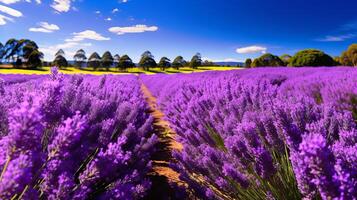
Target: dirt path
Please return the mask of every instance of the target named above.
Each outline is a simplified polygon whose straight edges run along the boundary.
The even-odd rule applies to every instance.
[[[162,200],[171,199],[175,199],[174,194],[175,191],[172,190],[169,185],[171,183],[176,183],[179,185],[185,185],[179,178],[179,174],[173,170],[169,167],[169,163],[173,160],[171,153],[174,150],[180,150],[183,148],[181,144],[177,142],[174,138],[176,134],[170,128],[168,122],[164,120],[164,115],[158,108],[157,102],[155,98],[144,84],[142,84],[141,89],[144,95],[145,99],[149,105],[151,114],[154,118],[154,127],[155,131],[159,134],[159,142],[157,146],[158,150],[153,157],[153,172],[149,175],[153,183],[151,191],[149,191],[149,196],[145,199]]]

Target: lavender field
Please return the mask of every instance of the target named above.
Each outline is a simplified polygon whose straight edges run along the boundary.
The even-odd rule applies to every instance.
[[[161,199],[208,199],[217,200],[244,199],[264,200],[335,199],[344,200],[357,199],[357,69],[348,67],[316,68],[259,68],[219,72],[215,71],[190,74],[164,75],[126,75],[120,76],[62,75],[53,67],[51,75],[0,75],[0,199],[152,199],[152,193],[160,189],[160,185],[153,183],[156,166],[155,156],[162,151],[161,140],[166,136],[183,147],[170,150],[171,156],[167,167],[178,174],[180,181],[171,181],[167,178],[173,194]],[[162,112],[172,134],[168,135],[155,128],[157,119],[152,113],[152,108]],[[143,91],[143,86],[156,98],[154,107]]]

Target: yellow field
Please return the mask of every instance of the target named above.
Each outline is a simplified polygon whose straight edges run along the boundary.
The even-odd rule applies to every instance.
[[[184,68],[180,68],[180,70],[175,70],[177,69],[170,68],[165,71],[162,71],[158,68],[151,68],[150,71],[145,71],[139,68],[132,68],[125,72],[118,71],[117,69],[112,69],[109,71],[93,71],[89,69],[85,69],[81,70],[74,68],[61,69],[60,71],[65,74],[83,74],[100,75],[113,74],[117,75],[136,74],[148,74],[150,75],[160,73],[168,74],[185,73],[191,73],[209,71],[222,71],[238,69],[242,69],[243,68],[231,67],[226,67],[209,66],[205,67],[199,67],[199,69]],[[41,67],[43,68],[37,70],[17,69],[8,68],[4,69],[0,68],[0,74],[29,74],[27,75],[36,74],[40,75],[43,74],[49,74],[50,72],[50,67]]]

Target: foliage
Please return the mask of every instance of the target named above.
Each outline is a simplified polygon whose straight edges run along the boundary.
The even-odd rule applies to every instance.
[[[196,53],[192,58],[190,62],[190,66],[191,68],[196,69],[200,66],[202,65],[202,58],[200,53]]]
[[[141,59],[139,63],[139,67],[142,67],[144,70],[149,71],[150,67],[156,67],[157,65],[156,61],[154,60],[154,56],[152,55],[150,51],[147,51],[143,53]]]
[[[97,70],[101,65],[101,58],[98,53],[94,52],[95,53],[92,53],[88,60],[88,67],[92,67],[94,69],[92,70]]]
[[[334,66],[335,64],[333,58],[321,51],[313,49],[306,49],[308,50],[304,50],[300,51],[293,56],[290,61],[289,66],[295,67],[312,66],[312,67],[317,66]]]
[[[107,71],[109,71],[109,68],[113,65],[114,59],[112,55],[109,51],[106,51],[103,55],[101,61],[102,61],[102,65],[105,69],[106,68]]]
[[[31,68],[36,68],[41,66],[43,55],[40,51],[39,53],[39,48],[35,42],[27,39],[22,39],[18,40],[14,39],[10,39],[6,42],[7,43],[1,47],[3,48],[0,48],[0,60],[6,60],[4,61],[8,63],[12,63],[17,67],[21,67],[23,63],[26,67]]]
[[[246,58],[245,64],[245,68],[251,68],[252,64],[252,60],[249,58],[247,60]]]
[[[135,66],[135,65],[132,60],[128,55],[124,55],[121,57],[120,58],[118,66],[120,70],[121,69],[122,71],[127,70],[127,69]]]
[[[341,56],[341,61],[342,65],[347,66],[357,66],[357,44],[353,44],[349,46],[348,50],[343,52]]]
[[[82,68],[84,63],[85,63],[87,59],[86,54],[86,52],[82,49],[79,50],[75,53],[74,58],[75,63],[78,68]]]
[[[284,66],[284,62],[277,56],[273,55],[269,53],[266,53],[260,57],[255,59],[252,64],[252,67],[261,67],[272,66],[276,67],[280,66]]]
[[[185,61],[182,56],[177,56],[172,63],[172,67],[178,70],[179,68],[184,66],[186,62]]]
[[[159,62],[158,64],[158,68],[159,66],[161,70],[166,71],[164,70],[168,68],[171,67],[171,60],[166,57],[162,57]]]
[[[283,62],[285,67],[286,66],[289,64],[292,57],[293,56],[291,56],[287,54],[284,54],[280,56],[280,58]]]
[[[68,63],[65,57],[63,55],[65,54],[57,54],[59,55],[55,54],[57,55],[53,62],[54,65],[60,68],[64,68],[68,67]]]

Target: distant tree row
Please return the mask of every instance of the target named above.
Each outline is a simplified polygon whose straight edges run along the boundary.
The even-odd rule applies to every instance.
[[[333,58],[322,51],[313,49],[308,49],[297,52],[294,56],[292,56],[285,54],[279,57],[278,56],[267,53],[253,60],[249,59],[246,60],[245,65],[247,68],[256,67],[273,66],[271,67],[278,66],[301,67],[306,66],[342,66],[357,66],[357,44],[352,44],[347,50],[342,53],[341,57],[337,57]]]
[[[4,44],[0,43],[0,63],[4,62],[8,63],[12,63],[16,67],[34,68],[41,67],[43,57],[43,53],[39,51],[39,47],[38,46],[34,41],[26,39],[22,39],[18,40],[14,39],[10,39]]]
[[[117,54],[113,56],[108,50],[101,57],[98,53],[94,52],[87,59],[86,53],[82,48],[75,53],[74,58],[74,63],[77,68],[82,68],[86,67],[93,68],[94,71],[100,68],[104,68],[108,70],[113,67],[117,68],[122,71],[123,71],[136,66],[133,62],[131,58],[127,55],[120,56]],[[166,70],[166,69],[171,67],[177,69],[185,66],[189,66],[195,69],[202,65],[202,61],[201,56],[199,53],[193,56],[190,62],[186,62],[182,56],[176,57],[172,63],[168,57],[162,57],[157,64],[154,57],[150,51],[145,51],[141,56],[140,62],[137,65],[147,71],[151,68],[158,67],[162,70]],[[66,68],[69,64],[65,57],[65,52],[61,49],[55,54],[55,58],[52,64],[57,66],[61,68]],[[207,60],[204,64],[210,64]]]

